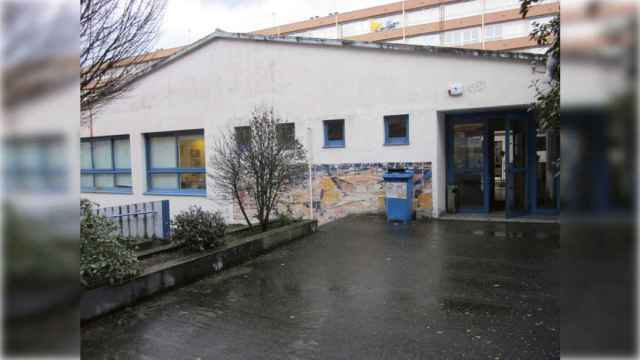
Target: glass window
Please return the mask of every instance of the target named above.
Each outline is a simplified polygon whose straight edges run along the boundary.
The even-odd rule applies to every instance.
[[[179,144],[179,168],[201,168],[205,166],[204,153],[204,138],[199,135],[192,135],[190,136],[183,136],[178,138]]]
[[[453,4],[445,6],[445,20],[447,20],[465,17],[476,15],[480,14],[482,10],[482,5],[481,1],[477,0],[473,0],[471,1],[466,1]]]
[[[277,131],[278,141],[284,146],[289,148],[293,146],[295,142],[295,123],[282,123],[277,125],[276,130]]]
[[[131,168],[130,159],[130,147],[128,139],[118,139],[113,141],[114,153],[114,162],[115,168],[127,169]]]
[[[81,190],[88,191],[123,192],[129,193],[132,189],[131,176],[130,143],[128,136],[118,136],[116,137],[87,138],[81,140]]]
[[[342,37],[348,37],[355,36],[364,34],[369,33],[370,24],[368,20],[363,20],[361,21],[355,21],[342,24],[341,27]]]
[[[429,8],[415,11],[410,11],[406,13],[407,26],[423,24],[439,21],[439,9],[440,8],[436,7]]]
[[[344,120],[340,120],[328,120],[324,121],[325,147],[345,147]]]
[[[405,114],[405,115],[384,116],[385,136],[385,144],[399,144],[397,145],[403,144],[404,145],[409,144],[409,116]]]
[[[147,134],[147,139],[149,146],[149,151],[148,188],[150,192],[169,192],[177,194],[206,195],[205,144],[203,130],[183,132],[168,134]]]
[[[236,141],[238,145],[243,146],[249,146],[251,138],[251,128],[248,126],[242,126],[238,127],[235,127],[235,131]]]
[[[93,149],[94,169],[107,169],[112,168],[111,140],[99,140],[93,142]]]
[[[153,168],[175,168],[177,163],[176,152],[176,140],[175,136],[159,136],[150,138],[150,166]]]

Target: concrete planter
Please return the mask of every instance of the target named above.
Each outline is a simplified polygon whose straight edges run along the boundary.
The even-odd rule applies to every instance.
[[[117,309],[154,294],[187,284],[206,276],[246,261],[277,247],[315,232],[317,228],[317,220],[306,220],[286,226],[229,242],[222,247],[199,253],[153,266],[145,270],[143,274],[123,284],[112,286],[105,286],[84,291],[81,302],[81,320],[87,320]]]

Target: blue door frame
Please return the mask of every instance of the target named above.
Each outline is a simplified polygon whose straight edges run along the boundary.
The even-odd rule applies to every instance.
[[[513,124],[518,121],[525,121],[526,139],[525,145],[526,157],[525,167],[511,168],[511,171],[525,173],[525,208],[520,211],[514,211],[508,210],[513,203],[513,194],[509,189],[509,182],[513,182],[512,173],[507,172],[507,185],[505,211],[507,217],[532,214],[549,215],[559,215],[559,201],[555,209],[545,209],[537,207],[537,186],[536,167],[537,163],[536,142],[536,120],[528,111],[516,111],[485,112],[456,114],[448,114],[445,118],[445,129],[446,181],[446,185],[456,185],[456,173],[453,161],[454,146],[453,141],[453,124],[475,123],[484,125],[482,183],[483,187],[483,207],[461,208],[457,212],[464,213],[489,213],[491,208],[493,181],[492,169],[488,166],[491,162],[489,148],[494,142],[489,140],[492,134],[491,119],[496,118],[501,118],[505,120],[505,146],[506,166],[509,166],[510,148],[508,132],[513,128]],[[559,189],[559,179],[557,176],[554,180],[554,186]]]

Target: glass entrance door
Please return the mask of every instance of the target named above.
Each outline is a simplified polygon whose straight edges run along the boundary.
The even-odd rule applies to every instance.
[[[451,160],[449,164],[449,185],[454,185],[456,190],[455,195],[456,209],[462,212],[469,211],[488,211],[487,191],[487,174],[488,170],[487,153],[487,130],[486,121],[473,122],[469,121],[460,122],[456,121],[451,124],[450,131],[450,152]]]
[[[511,217],[523,215],[527,212],[528,203],[527,194],[527,143],[527,123],[526,119],[518,119],[512,118],[506,120],[506,145],[506,178],[507,182],[506,197],[506,216]]]

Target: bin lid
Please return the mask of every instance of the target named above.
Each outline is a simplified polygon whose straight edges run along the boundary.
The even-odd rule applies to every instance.
[[[413,177],[414,176],[414,172],[410,171],[407,171],[403,172],[386,172],[383,176],[384,180],[391,179],[408,179]]]

